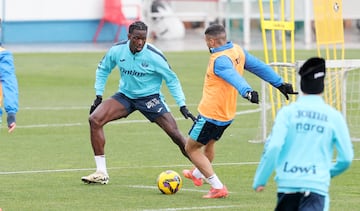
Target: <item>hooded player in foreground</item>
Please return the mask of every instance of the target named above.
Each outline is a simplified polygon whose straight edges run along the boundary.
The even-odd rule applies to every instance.
[[[321,95],[324,90],[324,82],[326,74],[325,59],[315,57],[307,60],[299,70],[299,74],[301,78],[301,88],[303,95],[298,98],[296,102],[282,108],[277,115],[271,132],[265,144],[264,152],[254,178],[253,187],[257,192],[263,191],[268,180],[274,170],[276,171],[275,180],[278,186],[276,211],[283,211],[294,210],[319,211],[328,210],[329,206],[329,188],[331,178],[339,175],[349,168],[353,158],[354,154],[347,124],[342,114],[338,111],[325,103]],[[336,163],[332,162],[334,152],[336,148]]]

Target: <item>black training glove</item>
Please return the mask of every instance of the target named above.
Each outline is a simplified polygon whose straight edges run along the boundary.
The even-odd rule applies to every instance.
[[[276,88],[287,98],[285,99],[289,100],[289,98],[288,94],[293,94],[297,95],[298,93],[299,92],[294,92],[292,85],[293,84],[288,83],[284,83],[278,87]]]
[[[96,95],[96,98],[90,108],[90,110],[89,114],[92,114],[94,110],[99,106],[97,105],[100,105],[102,101],[102,96],[98,95]]]
[[[180,109],[180,111],[185,118],[186,119],[190,118],[193,120],[191,121],[195,121],[197,120],[196,117],[195,118],[191,112],[190,112],[186,106],[181,106]]]
[[[251,103],[255,103],[257,104],[259,103],[259,99],[258,92],[254,91],[249,91],[246,93],[246,97],[245,98],[249,100]]]

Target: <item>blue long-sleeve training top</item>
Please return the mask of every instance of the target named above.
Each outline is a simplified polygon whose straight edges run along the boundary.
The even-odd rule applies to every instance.
[[[11,52],[1,47],[0,48],[0,102],[0,106],[3,106],[5,111],[9,114],[10,113],[16,114],[18,111],[18,85],[17,78],[15,72],[14,61],[13,56]],[[2,111],[0,108],[0,116],[2,115]]]
[[[275,180],[278,187],[278,192],[282,192],[311,191],[323,195],[327,195],[331,177],[337,176],[346,170],[350,165],[354,156],[354,153],[347,125],[345,119],[341,113],[325,103],[322,97],[318,95],[305,95],[299,97],[297,101],[289,105],[284,107],[278,112],[274,125],[265,145],[262,157],[254,178],[253,187],[255,189],[259,186],[265,186],[274,169],[276,172]],[[336,149],[336,161],[332,162],[334,154],[334,149]]]
[[[245,98],[247,92],[252,90],[251,86],[247,82],[234,68],[230,68],[234,66],[230,58],[226,56],[219,56],[215,61],[214,66],[214,70],[215,74],[224,79],[238,90],[240,95]],[[257,58],[247,51],[243,49],[245,57],[244,69],[254,74],[265,81],[268,82],[275,87],[279,87],[284,81],[270,66],[264,63],[264,62]],[[211,49],[212,54],[213,53],[226,50],[227,49],[233,48],[233,43],[230,41],[224,45],[220,47]]]
[[[161,90],[162,81],[164,80],[171,94],[179,106],[185,105],[185,97],[181,85],[177,76],[175,73],[170,67],[165,57],[161,51],[154,46],[148,43],[146,43],[140,52],[133,54],[130,50],[129,45],[130,41],[126,41],[113,46],[109,50],[99,64],[96,73],[96,80],[95,85],[96,95],[102,95],[105,89],[105,85],[109,75],[116,65],[120,72],[120,79],[118,92],[120,92],[132,99],[147,96],[154,94],[161,94],[160,90]]]

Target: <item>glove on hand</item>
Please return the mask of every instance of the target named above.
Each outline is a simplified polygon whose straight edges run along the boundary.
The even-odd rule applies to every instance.
[[[278,87],[276,88],[287,98],[285,99],[289,100],[289,98],[288,94],[293,94],[297,95],[298,93],[299,92],[294,92],[292,85],[293,84],[288,83],[284,83]]]
[[[180,109],[180,111],[185,118],[186,119],[191,118],[193,122],[194,121],[195,122],[197,120],[196,117],[195,118],[191,112],[190,112],[186,106],[181,106]]]
[[[97,105],[100,105],[102,101],[102,96],[98,95],[96,95],[96,98],[90,108],[90,110],[89,114],[92,114],[94,110],[99,106]]]
[[[246,95],[246,99],[248,99],[251,103],[255,103],[257,104],[259,103],[259,99],[258,92],[254,91],[249,92],[251,91],[247,92]]]
[[[16,114],[14,113],[8,113],[7,117],[8,131],[10,134],[16,127]]]

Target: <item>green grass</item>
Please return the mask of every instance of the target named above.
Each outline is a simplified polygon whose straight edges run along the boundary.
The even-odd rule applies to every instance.
[[[89,138],[89,130],[87,121],[89,107],[94,98],[93,86],[96,67],[104,53],[35,53],[33,54],[14,54],[20,92],[20,111],[17,116],[18,127],[13,134],[8,134],[4,124],[0,131],[0,206],[4,211],[23,210],[159,210],[174,208],[180,210],[198,210],[206,207],[210,210],[272,210],[275,204],[276,185],[271,179],[264,193],[256,193],[251,189],[252,179],[263,149],[263,144],[249,144],[248,140],[256,138],[259,132],[259,113],[246,114],[237,116],[235,121],[227,130],[217,146],[214,168],[231,193],[227,199],[205,200],[200,197],[210,189],[208,185],[198,188],[194,187],[191,182],[185,180],[182,189],[175,195],[163,195],[157,190],[155,181],[159,173],[167,169],[171,169],[180,172],[185,168],[191,167],[191,163],[182,156],[180,152],[165,134],[155,125],[148,122],[137,112],[127,118],[110,124],[105,127],[107,141],[106,148],[107,163],[111,179],[107,186],[81,184],[80,177],[93,172],[95,165]],[[209,54],[204,52],[165,53],[171,65],[181,79],[189,108],[196,114],[196,106],[200,98],[205,70]],[[359,177],[360,165],[359,160],[360,142],[354,142],[355,160],[349,171],[333,180],[331,188],[332,210],[355,210],[360,202]],[[172,106],[173,114],[177,118],[180,129],[186,135],[192,123],[182,118],[174,101],[164,89],[168,104]],[[109,80],[104,97],[109,97],[118,89],[118,71],[114,71]],[[258,108],[239,98],[238,111]],[[301,59],[316,55],[316,51],[298,51],[296,55]],[[249,83],[256,87],[260,87],[260,80],[246,73]],[[350,50],[346,52],[349,58],[356,58],[360,51]],[[254,54],[262,56],[261,50]],[[130,120],[145,120],[136,123]]]

